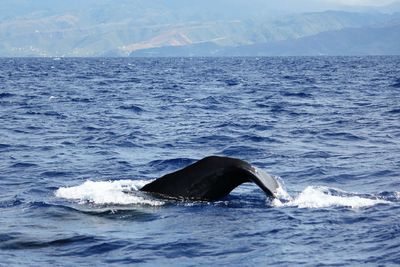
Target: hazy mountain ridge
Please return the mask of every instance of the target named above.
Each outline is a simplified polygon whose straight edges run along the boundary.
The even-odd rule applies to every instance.
[[[347,28],[340,30],[323,32],[315,35],[294,39],[258,44],[234,47],[224,47],[209,43],[187,46],[174,46],[157,48],[140,50],[132,53],[131,56],[138,57],[156,57],[173,56],[177,57],[188,56],[190,57],[199,56],[205,57],[210,56],[304,56],[327,55],[335,56],[358,55],[400,55],[400,48],[399,44],[400,36],[400,25],[391,25],[393,26],[377,27]]]
[[[223,50],[218,54],[234,56],[238,55],[243,56],[288,56],[331,55],[335,56],[358,55],[400,55],[400,24],[381,27],[347,28],[340,30],[323,32],[315,35],[292,40],[288,40],[277,42],[273,42],[265,44],[260,44]]]
[[[314,0],[308,0],[301,4],[291,0],[284,0],[279,5],[260,0],[253,0],[253,5],[248,5],[248,1],[240,0],[230,1],[227,7],[227,0],[205,0],[201,2],[193,0],[182,0],[166,1],[120,0],[117,5],[111,0],[91,0],[85,1],[71,0],[68,4],[45,0],[32,1],[24,0],[3,0],[9,4],[0,7],[0,56],[125,56],[139,50],[173,46],[188,46],[185,50],[199,46],[205,48],[200,44],[214,44],[210,47],[250,47],[254,45],[297,39],[325,32],[353,28],[392,25],[400,21],[398,14],[386,14],[378,12],[360,12],[338,11],[311,12],[299,14],[290,14],[289,10],[282,11],[284,4],[292,3],[292,9],[306,10],[306,6],[312,6],[315,11],[338,6],[325,4]],[[211,55],[216,51],[210,50]]]
[[[370,26],[372,31],[374,27],[384,27],[399,24],[400,13],[390,15],[378,14],[369,14],[342,12],[323,12],[321,13],[310,13],[285,17],[266,23],[254,26],[240,25],[244,28],[235,31],[243,30],[242,34],[238,35],[244,39],[236,38],[236,43],[232,42],[227,44],[229,46],[237,46],[241,48],[226,48],[221,40],[227,40],[222,38],[218,40],[217,35],[214,40],[202,40],[185,44],[191,46],[180,49],[179,47],[164,47],[152,49],[146,49],[132,53],[133,56],[160,55],[164,56],[171,55],[179,56],[180,55],[197,55],[201,56],[224,55],[253,55],[253,48],[260,44],[262,48],[267,42],[275,45],[280,43],[285,44],[290,43],[295,44],[297,39],[314,36],[326,32],[331,32],[349,29],[363,28],[365,33]],[[314,54],[329,54],[329,52],[322,53],[316,50]],[[270,55],[275,54],[267,53],[258,52],[261,54]],[[378,54],[386,54],[386,51],[380,51]],[[294,53],[280,52],[280,54],[292,54]],[[373,35],[378,41],[380,36]],[[339,53],[338,51],[332,51],[332,54]],[[231,39],[239,36],[232,35]],[[371,53],[377,54],[374,49]],[[313,54],[312,50],[306,53]],[[349,46],[352,43],[348,42]]]

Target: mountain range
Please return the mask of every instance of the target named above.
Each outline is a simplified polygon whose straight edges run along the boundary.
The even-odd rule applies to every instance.
[[[0,9],[0,57],[27,56],[70,56],[74,57],[111,56],[264,56],[287,55],[400,55],[400,2],[378,7],[340,5],[333,2],[317,0],[296,1],[292,0],[271,1],[257,0],[154,0],[150,1],[140,0],[84,0],[57,1],[45,0],[3,0]]]

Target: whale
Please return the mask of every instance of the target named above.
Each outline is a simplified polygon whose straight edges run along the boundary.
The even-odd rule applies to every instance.
[[[280,185],[276,178],[244,161],[240,159],[220,156],[208,156],[184,168],[165,175],[143,186],[140,190],[146,192],[153,194],[159,197],[165,198],[186,200],[213,201],[221,199],[227,196],[234,189],[240,185],[247,182],[253,182],[264,191],[268,198],[276,198]]]

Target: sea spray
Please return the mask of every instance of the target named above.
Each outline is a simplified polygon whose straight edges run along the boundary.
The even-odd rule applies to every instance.
[[[372,206],[379,204],[388,204],[391,202],[376,198],[370,198],[362,197],[356,194],[352,193],[348,193],[340,190],[332,189],[327,187],[321,186],[307,186],[302,192],[292,199],[286,202],[282,201],[279,199],[274,200],[272,204],[277,207],[287,206],[287,207],[310,208],[317,208],[340,207],[348,207],[354,209]],[[338,195],[332,194],[332,191],[338,192]]]
[[[148,181],[140,180],[127,180],[105,181],[95,181],[87,180],[81,185],[70,187],[61,187],[55,192],[55,196],[61,198],[79,201],[80,204],[89,203],[101,205],[111,204],[128,205],[144,205],[159,206],[165,203],[161,201],[152,199],[148,199],[138,191]]]

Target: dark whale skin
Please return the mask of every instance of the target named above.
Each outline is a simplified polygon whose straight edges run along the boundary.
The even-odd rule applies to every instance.
[[[217,200],[222,198],[229,194],[232,190],[241,184],[247,182],[254,182],[270,197],[275,197],[279,184],[273,177],[261,172],[247,162],[239,159],[227,157],[213,156],[209,156],[198,161],[184,168],[169,174],[163,176],[146,185],[139,190],[149,192],[167,198],[192,200],[211,201]]]

